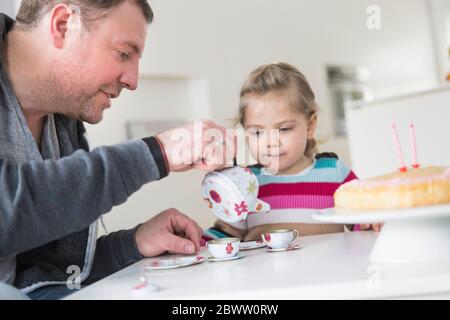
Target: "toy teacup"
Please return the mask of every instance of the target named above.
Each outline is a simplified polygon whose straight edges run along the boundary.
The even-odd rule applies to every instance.
[[[213,258],[218,259],[223,259],[230,258],[235,256],[239,253],[240,247],[240,238],[219,238],[221,239],[216,239],[208,241],[206,245]]]
[[[299,234],[297,230],[291,229],[278,229],[274,230],[268,231],[261,235],[263,242],[267,245],[269,249],[283,249],[289,246],[298,238]]]
[[[214,214],[224,221],[229,223],[233,223],[245,220],[250,212],[266,212],[270,211],[270,205],[257,198],[259,187],[258,181],[256,175],[250,169],[236,166],[219,171],[209,172],[205,177],[202,184],[202,194],[204,199]]]

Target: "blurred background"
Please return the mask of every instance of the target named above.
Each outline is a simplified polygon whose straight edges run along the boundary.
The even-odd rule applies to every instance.
[[[433,164],[450,165],[450,150],[445,150],[449,135],[447,122],[450,118],[448,77],[450,70],[450,1],[446,0],[281,0],[149,0],[156,17],[149,29],[146,47],[141,63],[139,88],[134,92],[123,92],[106,113],[103,122],[94,126],[87,126],[91,147],[113,144],[155,133],[171,126],[201,118],[209,118],[228,127],[237,113],[239,89],[248,74],[259,65],[277,61],[285,61],[298,67],[306,76],[315,92],[321,108],[317,138],[324,141],[320,150],[335,152],[362,177],[369,176],[395,170],[397,163],[389,127],[393,121],[397,122],[404,147],[405,157],[408,161],[408,125],[410,120],[416,124],[419,159],[423,165]],[[216,219],[202,201],[200,187],[204,172],[191,172],[179,174],[172,174],[164,180],[144,186],[124,204],[114,209],[104,218],[109,231],[132,227],[167,208],[174,207],[195,219],[206,229]],[[0,10],[14,17],[21,1],[0,2]]]

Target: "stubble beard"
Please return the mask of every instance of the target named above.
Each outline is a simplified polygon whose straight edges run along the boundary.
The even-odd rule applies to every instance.
[[[94,101],[98,93],[88,93],[82,89],[80,84],[83,84],[85,80],[75,73],[64,71],[60,69],[58,78],[53,71],[49,72],[45,75],[39,77],[34,83],[39,84],[32,88],[33,95],[47,113],[56,113],[61,114],[75,120],[85,121],[89,123],[96,123],[102,120],[97,118],[94,113]]]

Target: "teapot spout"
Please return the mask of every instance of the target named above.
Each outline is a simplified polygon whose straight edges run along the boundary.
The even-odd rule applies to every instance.
[[[257,199],[256,198],[255,204],[253,209],[252,207],[252,211],[255,212],[269,212],[271,209],[269,204],[261,200]]]

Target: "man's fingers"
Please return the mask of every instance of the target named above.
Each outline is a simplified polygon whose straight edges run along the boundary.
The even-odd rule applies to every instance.
[[[185,237],[193,242],[197,251],[198,250],[200,249],[200,241],[202,233],[197,227],[195,224],[190,224],[188,225],[187,225],[185,230],[184,231],[184,235]]]
[[[204,121],[203,124],[204,135],[203,133],[202,161],[198,161],[195,163],[195,167],[202,170],[216,170],[233,165],[233,159],[235,158],[237,151],[237,137],[235,134],[234,130],[229,130],[210,121]]]
[[[228,166],[223,164],[218,164],[202,162],[203,163],[197,163],[192,166],[194,169],[202,171],[206,171],[206,172],[219,170],[224,168]],[[227,165],[231,167],[233,165]]]
[[[209,143],[203,150],[203,162],[210,168],[216,168],[225,167],[227,164],[227,158],[231,157],[226,155],[229,152],[224,145],[223,139]]]
[[[165,236],[165,238],[163,242],[163,249],[170,252],[180,254],[193,254],[197,252],[196,246],[193,242],[188,239],[180,237],[176,235],[169,233]]]
[[[188,217],[180,213],[180,214],[176,215],[174,220],[172,220],[174,228],[176,232],[182,233],[195,244],[196,251],[200,249],[200,241],[202,233],[201,229],[196,222],[195,222]]]
[[[203,230],[197,223],[197,227],[200,235],[202,236],[203,234]]]

